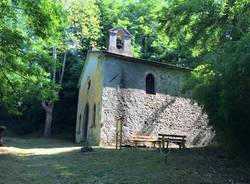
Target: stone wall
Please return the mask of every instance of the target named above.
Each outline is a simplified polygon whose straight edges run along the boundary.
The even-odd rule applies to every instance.
[[[207,125],[207,116],[201,112],[201,108],[196,104],[191,103],[191,101],[185,94],[181,93],[181,88],[184,78],[184,73],[181,71],[160,67],[139,63],[120,60],[117,58],[111,57],[107,57],[103,64],[103,78],[102,105],[101,133],[100,144],[105,145],[111,145],[115,143],[116,117],[120,116],[124,116],[123,137],[125,143],[129,136],[133,134],[144,135],[156,135],[159,133],[163,133],[187,135],[187,145],[205,145],[210,141],[213,136],[211,129]],[[145,94],[145,78],[149,73],[154,74],[155,80],[156,94]]]

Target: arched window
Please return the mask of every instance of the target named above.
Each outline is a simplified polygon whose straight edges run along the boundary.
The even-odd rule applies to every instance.
[[[96,125],[96,105],[94,103],[93,112],[93,120],[92,127],[95,127]]]
[[[123,48],[123,44],[122,40],[118,35],[117,38],[116,45],[117,49],[122,49]]]
[[[155,90],[155,85],[154,76],[152,74],[148,74],[146,77],[146,93],[149,94],[155,94],[156,93]]]
[[[116,44],[117,49],[122,49],[124,45],[124,33],[122,31],[118,31],[117,35]]]

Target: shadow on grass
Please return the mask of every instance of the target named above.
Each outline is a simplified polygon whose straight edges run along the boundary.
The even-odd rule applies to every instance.
[[[64,147],[81,146],[78,144],[74,144],[72,141],[55,139],[34,138],[28,138],[24,139],[20,138],[11,138],[8,137],[4,138],[4,146],[9,147],[9,146],[14,147],[26,149],[39,148],[60,148]]]
[[[246,170],[240,166],[235,165],[217,148],[209,147],[211,148],[192,148],[183,150],[175,149],[170,149],[167,165],[164,161],[164,155],[157,150],[147,149],[124,148],[120,150],[101,148],[94,148],[94,152],[87,152],[83,153],[78,149],[55,154],[19,156],[4,155],[4,159],[0,159],[1,170],[0,177],[5,179],[1,183],[18,183],[22,184],[37,183],[69,183],[74,184],[91,183],[139,183],[176,184],[183,183],[187,184],[216,183],[248,183],[249,177]],[[27,150],[42,147],[46,150],[44,142],[35,140],[29,140],[32,146],[25,148]],[[57,148],[64,148],[65,142],[57,142],[53,144]],[[20,147],[23,145],[17,145],[24,142],[18,140],[14,145]],[[70,148],[69,143],[65,144]],[[75,147],[72,143],[70,147]],[[50,150],[51,146],[46,149]],[[46,144],[50,144],[49,140]],[[16,141],[14,139],[12,143]]]

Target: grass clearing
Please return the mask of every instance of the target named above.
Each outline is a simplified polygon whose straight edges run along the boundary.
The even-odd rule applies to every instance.
[[[133,183],[177,184],[181,183],[185,184],[226,183],[234,183],[241,184],[250,183],[249,168],[235,163],[224,156],[215,148],[195,148],[183,150],[172,149],[169,155],[167,164],[164,161],[164,156],[156,150],[125,148],[119,151],[113,149],[95,148],[93,152],[82,153],[79,146],[72,143],[59,140],[33,139],[21,139],[7,138],[5,142],[7,147],[0,147],[0,184],[95,184],[122,184]]]

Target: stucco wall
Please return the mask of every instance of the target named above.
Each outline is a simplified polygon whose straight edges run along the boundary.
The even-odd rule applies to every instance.
[[[197,104],[192,104],[189,98],[181,93],[181,88],[184,78],[184,72],[176,70],[139,63],[125,61],[121,61],[117,58],[108,56],[103,63],[103,91],[102,100],[101,139],[100,143],[103,145],[111,145],[115,143],[115,128],[116,117],[120,116],[124,116],[123,139],[126,143],[127,138],[132,134],[145,135],[156,135],[159,133],[165,133],[187,135],[187,143],[190,145],[204,145],[209,142],[213,135],[211,131],[207,126],[207,119],[206,115],[202,114],[201,109]],[[146,94],[145,91],[145,78],[149,73],[153,74],[155,78],[156,95]]]
[[[83,139],[83,131],[84,127],[83,123],[84,111],[85,108],[87,103],[89,104],[89,109],[88,132],[88,142],[92,145],[99,144],[100,140],[100,134],[101,106],[102,83],[101,67],[100,57],[100,53],[94,52],[89,52],[87,56],[83,70],[83,72],[80,78],[78,103],[78,107],[76,127],[76,142],[79,143],[84,140]],[[93,126],[94,114],[94,103],[96,106],[95,126]],[[88,89],[88,81],[91,80],[90,89]]]

